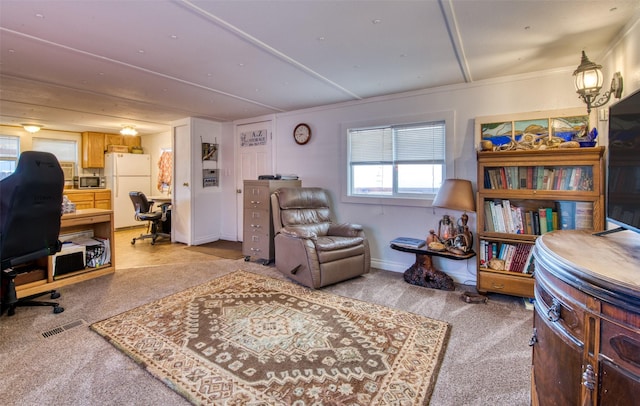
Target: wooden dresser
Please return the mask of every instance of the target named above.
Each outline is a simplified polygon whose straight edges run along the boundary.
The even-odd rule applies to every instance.
[[[243,254],[247,261],[252,257],[263,260],[267,263],[271,262],[275,257],[273,221],[271,212],[270,197],[271,193],[279,188],[286,187],[301,187],[301,180],[244,180],[243,235]]]
[[[535,299],[534,332],[531,343],[533,349],[532,368],[532,405],[607,405],[638,404],[640,393],[640,235],[629,232],[622,232],[598,237],[582,231],[556,231],[537,238],[534,253],[536,261],[535,276]]]

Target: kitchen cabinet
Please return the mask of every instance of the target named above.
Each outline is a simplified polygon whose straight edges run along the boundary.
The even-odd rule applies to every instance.
[[[93,190],[79,190],[75,189],[71,190],[67,189],[64,192],[68,199],[76,205],[76,210],[89,209],[100,209],[111,210],[112,206],[111,201],[111,190],[107,189]]]
[[[82,132],[82,168],[104,168],[104,158],[105,142],[104,133],[88,132]]]

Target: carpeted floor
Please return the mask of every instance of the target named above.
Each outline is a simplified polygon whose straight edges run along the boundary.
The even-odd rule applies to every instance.
[[[193,251],[228,259],[239,259],[244,257],[242,253],[242,242],[236,242],[224,240],[216,240],[218,241],[195,246],[188,246],[184,248],[187,250]]]
[[[444,322],[370,303],[305,288],[293,283],[242,271],[237,271],[203,284],[93,324],[92,328],[162,381],[195,404],[210,405],[235,404],[267,404],[271,405],[314,404],[368,405],[375,404],[424,404],[429,399],[448,337],[449,325]]]
[[[229,260],[187,251],[178,245],[172,258],[154,252],[168,249],[161,244],[143,244],[132,246],[126,238],[118,255],[120,264],[129,264],[133,268],[118,268],[116,273],[62,288],[60,302],[66,310],[56,316],[47,308],[20,308],[13,317],[3,316],[0,320],[0,397],[3,405],[15,406],[43,404],[76,405],[189,405],[188,401],[154,377],[90,329],[89,325],[211,280],[239,269],[282,280],[287,279],[273,267],[241,260]],[[461,286],[451,292],[418,287],[404,283],[403,274],[372,269],[370,274],[324,288],[324,292],[385,306],[447,322],[451,325],[450,336],[430,401],[433,406],[466,406],[495,405],[528,406],[530,402],[530,382],[531,350],[528,343],[532,333],[532,312],[525,309],[520,298],[491,294],[488,304],[468,304],[460,300]],[[142,255],[143,250],[155,251],[144,257],[161,258],[164,265],[142,266],[133,260]],[[43,332],[55,332],[44,337]]]

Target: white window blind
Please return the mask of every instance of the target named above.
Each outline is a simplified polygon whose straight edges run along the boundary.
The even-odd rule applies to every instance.
[[[62,140],[34,137],[32,140],[32,150],[37,151],[48,152],[53,153],[60,162],[77,162],[77,142],[72,140]]]
[[[445,166],[445,120],[426,123],[370,128],[350,129],[348,135],[350,196],[418,196],[436,193],[444,178]]]

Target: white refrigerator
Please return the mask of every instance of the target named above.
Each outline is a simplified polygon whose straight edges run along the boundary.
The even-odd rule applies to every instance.
[[[151,160],[150,155],[146,154],[118,153],[107,153],[105,156],[105,167],[106,187],[111,190],[112,198],[112,208],[114,212],[114,227],[119,228],[142,225],[143,224],[135,219],[135,210],[132,202],[129,196],[129,192],[134,191],[139,191],[149,196],[151,192]]]

